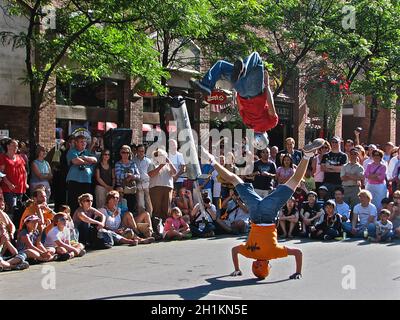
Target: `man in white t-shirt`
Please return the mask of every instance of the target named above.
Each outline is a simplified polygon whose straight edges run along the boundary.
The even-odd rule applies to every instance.
[[[377,210],[375,206],[371,203],[372,197],[371,193],[367,190],[361,190],[359,194],[360,203],[354,207],[353,212],[352,222],[346,222],[342,224],[343,230],[354,237],[359,238],[371,236],[374,237],[376,233],[376,228],[375,224],[377,217]]]
[[[173,177],[174,179],[174,188],[175,190],[179,190],[182,186],[184,181],[184,178],[180,176],[186,171],[186,167],[184,159],[182,153],[181,153],[177,151],[178,147],[177,141],[173,139],[172,138],[169,142],[169,154],[168,156],[170,160],[177,170],[177,174]]]

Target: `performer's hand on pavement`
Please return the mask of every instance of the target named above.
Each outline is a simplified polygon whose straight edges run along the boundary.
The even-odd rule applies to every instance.
[[[241,270],[236,270],[229,275],[234,277],[235,276],[241,276],[242,274]]]

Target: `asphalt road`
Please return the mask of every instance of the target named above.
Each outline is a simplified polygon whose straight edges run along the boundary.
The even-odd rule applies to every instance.
[[[233,270],[230,253],[230,248],[244,240],[244,237],[220,237],[208,239],[195,239],[183,241],[164,242],[134,247],[121,246],[106,250],[91,252],[84,257],[65,262],[56,262],[32,266],[26,271],[0,272],[0,299],[153,299],[167,300],[172,299],[245,300],[320,299],[400,299],[400,241],[389,244],[369,244],[362,240],[325,243],[296,239],[284,243],[288,246],[301,248],[304,257],[303,280],[288,280],[288,276],[295,271],[295,262],[293,257],[273,261],[270,275],[263,282],[252,277],[250,260],[240,257],[241,268],[244,274],[241,278],[228,276]]]

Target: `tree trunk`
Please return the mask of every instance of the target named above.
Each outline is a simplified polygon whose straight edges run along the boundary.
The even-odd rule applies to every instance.
[[[372,138],[372,134],[376,123],[379,112],[378,105],[377,97],[376,96],[372,96],[372,99],[370,109],[370,122],[368,134],[367,141],[368,144],[372,143],[371,138]]]

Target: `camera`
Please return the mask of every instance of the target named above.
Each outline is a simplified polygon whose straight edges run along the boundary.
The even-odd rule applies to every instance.
[[[84,169],[86,168],[85,165],[80,165],[79,168],[80,171],[86,170]]]

